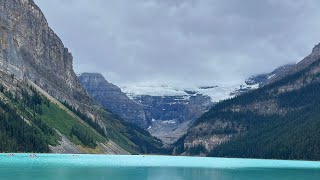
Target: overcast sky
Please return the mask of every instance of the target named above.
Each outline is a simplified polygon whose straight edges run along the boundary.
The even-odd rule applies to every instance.
[[[231,84],[240,82],[250,75],[270,71],[281,65],[298,61],[310,53],[314,45],[320,43],[320,1],[315,0],[200,0],[34,0],[44,12],[50,25],[74,55],[74,65],[76,72],[100,72],[110,81],[117,84],[153,83],[189,85]]]

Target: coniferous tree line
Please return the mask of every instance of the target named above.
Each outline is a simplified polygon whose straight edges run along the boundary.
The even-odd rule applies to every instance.
[[[320,112],[319,114],[320,104],[314,104],[314,105],[291,113],[284,117],[276,118],[258,125],[250,129],[247,133],[240,136],[215,148],[208,156],[223,157],[259,158],[276,159],[293,159],[316,160],[320,160]]]
[[[191,155],[193,156],[196,155],[207,154],[208,152],[206,148],[203,144],[199,144],[199,145],[188,148],[186,152]]]
[[[78,140],[81,141],[82,144],[86,146],[91,148],[95,148],[97,145],[92,136],[84,129],[80,126],[73,126],[71,130],[70,136],[73,137],[73,136],[77,137]]]
[[[4,92],[4,87],[1,83],[0,86],[0,92],[4,93],[2,92]]]
[[[293,159],[320,160],[320,78],[319,74],[310,74],[310,70],[316,66],[320,65],[318,60],[305,69],[299,72],[286,77],[269,85],[267,85],[257,90],[229,100],[220,103],[200,118],[199,122],[213,122],[217,119],[225,119],[239,125],[243,125],[248,130],[236,136],[229,141],[222,144],[212,150],[208,156],[223,157],[257,158],[280,159]],[[234,105],[244,106],[254,102],[261,102],[271,99],[275,100],[280,108],[285,108],[288,113],[270,116],[260,115],[255,112],[234,112],[226,110]],[[279,93],[275,90],[279,87],[293,84],[297,82],[304,83],[302,88],[284,93]],[[220,133],[233,134],[229,130]],[[219,132],[208,132],[215,134],[219,134]]]
[[[90,118],[86,115],[72,106],[67,103],[68,102],[65,102],[61,103],[74,113],[80,118],[83,120],[93,128],[101,135],[104,137],[107,137],[105,133],[105,131],[97,122]]]
[[[46,121],[51,121],[50,117],[47,117],[48,113],[52,113],[55,109],[50,110],[50,106],[53,106],[50,101],[38,93],[36,89],[31,86],[29,87],[25,87],[17,85],[18,88],[13,93],[0,84],[0,92],[7,98],[5,102],[0,99],[4,107],[11,108],[11,112],[7,109],[3,110],[4,114],[0,114],[1,117],[0,122],[8,125],[2,125],[3,127],[14,126],[14,128],[5,128],[0,130],[0,141],[4,142],[0,144],[0,152],[50,152],[49,145],[57,145],[60,137],[52,127],[46,124]],[[130,148],[141,153],[170,154],[172,149],[166,148],[162,148],[163,144],[160,140],[153,137],[146,131],[134,125],[129,124],[121,120],[110,117],[111,115],[104,114],[112,123],[111,127],[102,128],[99,124],[76,109],[66,103],[62,103],[72,111],[100,134],[105,137],[111,138],[121,144],[122,141],[126,147],[127,140],[130,143]],[[97,145],[97,137],[93,137],[92,132],[81,126],[73,126],[70,130],[66,136],[71,136],[77,140],[83,145],[94,149]],[[17,121],[8,120],[9,117]],[[121,134],[117,133],[121,128]],[[50,118],[45,120],[41,118]],[[2,112],[1,107],[0,112]]]
[[[216,135],[235,135],[231,140],[220,145],[210,152],[208,156],[227,157],[258,158],[283,159],[297,159],[320,160],[319,152],[320,146],[320,115],[320,73],[311,73],[313,68],[320,66],[320,61],[319,59],[306,68],[296,73],[287,76],[277,81],[253,91],[249,92],[237,97],[220,102],[197,120],[194,124],[195,126],[201,123],[215,123],[215,120],[232,122],[226,128],[222,128],[208,132],[200,132],[203,136],[215,134]],[[231,111],[232,107],[237,106],[241,107],[258,102],[262,102],[272,100],[278,103],[278,107],[286,110],[287,114],[269,115],[263,115],[253,111],[243,111],[239,112]],[[277,92],[278,87],[291,85],[298,82],[303,83],[302,88],[284,93]],[[176,154],[180,154],[184,152],[189,152],[190,150],[184,148],[185,135],[175,143],[175,148]],[[191,151],[195,154],[201,154],[201,148],[196,147]],[[244,128],[243,133],[235,134],[239,127]]]
[[[33,89],[29,92],[23,88],[20,92],[13,95],[11,91],[6,90],[3,85],[0,85],[0,92],[4,94],[7,97],[9,101],[4,101],[0,99],[0,152],[50,152],[48,144],[55,144],[57,139],[56,138],[56,132],[49,126],[41,120],[39,114],[43,113],[41,112],[41,106],[44,102],[41,96]],[[13,108],[11,103],[17,104],[17,107]]]
[[[0,103],[0,152],[49,152],[48,141],[46,137],[44,132],[38,129],[35,125],[31,125],[25,120],[17,113],[15,109],[13,109],[3,102],[1,100]]]
[[[113,114],[110,118],[119,120],[122,124],[121,126],[126,128],[124,132],[127,136],[129,140],[135,144],[131,148],[136,150],[144,154],[152,154],[150,153],[159,154],[169,154],[173,151],[172,150],[171,148],[164,148],[162,147],[163,145],[162,141],[156,138],[151,136],[150,133],[133,124],[126,122],[123,120],[118,116]],[[97,132],[105,137],[107,137],[103,128],[96,122],[66,102],[62,103],[70,110],[96,130]],[[113,137],[113,133],[112,129],[106,129],[106,132],[108,132],[108,137],[117,139],[117,137]],[[79,136],[78,138],[83,144],[83,141],[79,139]],[[80,137],[84,137],[86,136],[82,136]],[[84,142],[86,141],[85,139]],[[93,143],[88,143],[91,144]]]

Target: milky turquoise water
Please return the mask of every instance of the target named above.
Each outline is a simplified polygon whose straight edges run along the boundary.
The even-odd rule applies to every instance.
[[[217,180],[281,180],[320,180],[320,162],[294,161],[261,160],[245,159],[202,158],[189,157],[150,156],[119,156],[97,155],[51,155],[39,154],[37,158],[32,158],[27,154],[16,154],[12,158],[4,154],[0,154],[0,180],[81,180],[175,180],[204,180],[208,179]]]

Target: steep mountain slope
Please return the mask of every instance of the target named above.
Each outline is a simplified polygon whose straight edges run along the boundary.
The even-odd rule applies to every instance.
[[[106,81],[101,74],[91,73],[84,73],[79,76],[79,80],[95,100],[101,104],[102,106],[116,114],[126,121],[133,123],[150,132],[150,133],[168,144],[172,143],[184,134],[192,122],[211,107],[212,103],[210,97],[188,91],[180,93],[172,93],[176,90],[168,90],[172,92],[158,91],[161,93],[165,93],[165,95],[154,94],[153,96],[149,95],[133,95],[128,92],[129,97],[116,86]]]
[[[255,84],[247,85],[247,84],[222,87],[214,86],[207,86],[196,88],[189,88],[185,89],[181,88],[176,88],[168,86],[130,86],[122,87],[122,90],[116,86],[106,81],[101,74],[93,73],[84,73],[79,75],[79,80],[93,98],[104,107],[128,122],[133,123],[144,129],[148,130],[152,135],[157,137],[167,144],[172,144],[186,132],[193,122],[211,107],[215,103],[221,100],[227,99],[239,94],[243,93],[258,87],[260,84]]]
[[[1,71],[0,81],[5,88],[6,95],[2,101],[6,103],[6,109],[11,108],[10,112],[16,111],[15,115],[20,115],[22,120],[30,118],[29,122],[39,118],[40,114],[34,111],[33,116],[27,117],[20,113],[25,111],[29,112],[28,108],[23,104],[15,102],[21,100],[23,94],[27,96],[24,92],[31,88],[36,90],[32,92],[26,93],[30,96],[37,94],[43,98],[49,100],[52,105],[44,106],[40,103],[36,105],[38,110],[49,114],[40,118],[42,123],[56,131],[61,140],[56,143],[42,142],[55,148],[50,150],[58,150],[75,149],[72,144],[69,148],[70,142],[82,145],[79,152],[98,152],[95,145],[98,141],[100,153],[157,153],[162,144],[160,141],[151,137],[149,133],[137,127],[118,119],[111,113],[104,110],[94,102],[82,86],[74,73],[72,65],[73,61],[72,56],[64,46],[62,42],[49,26],[44,16],[41,11],[32,0],[0,0],[0,73]],[[82,148],[86,145],[90,150]],[[72,140],[77,136],[78,141]],[[22,107],[15,107],[16,104]],[[7,114],[6,110],[2,110]],[[32,125],[34,123],[26,123]]]
[[[183,92],[183,95],[175,94],[164,96],[157,95],[153,96],[148,95],[132,96],[128,97],[120,88],[108,82],[101,74],[93,73],[83,73],[78,76],[81,83],[93,98],[100,104],[126,121],[134,124],[149,131],[152,135],[157,137],[169,144],[172,143],[184,134],[188,128],[191,122],[207,111],[212,104],[210,97],[201,95],[190,91]]]
[[[52,101],[43,95],[40,94],[34,86],[26,81],[20,81],[14,78],[13,76],[1,73],[0,86],[1,87],[0,98],[1,109],[0,117],[2,125],[0,132],[3,142],[10,142],[8,146],[6,143],[1,143],[0,147],[0,151],[27,152],[44,152],[67,153],[88,153],[92,151],[103,153],[112,153],[109,151],[105,151],[100,147],[107,142],[107,138],[103,131],[98,131],[99,129],[90,126],[87,122],[83,121],[74,114],[64,109],[65,107],[57,102]],[[73,127],[82,131],[75,134],[71,131]],[[122,152],[127,153],[119,147],[117,153]],[[64,141],[66,142],[63,146],[59,145]],[[59,146],[59,149],[55,148]]]
[[[289,64],[282,66],[274,70],[273,72],[265,74],[261,74],[254,76],[251,77],[244,82],[249,85],[253,85],[258,84],[259,86],[263,86],[271,82],[272,82],[279,77],[283,77],[287,73],[293,68],[297,65],[295,64]]]
[[[95,73],[84,73],[78,76],[80,82],[83,86],[94,99],[104,107],[114,113],[118,115],[123,119],[129,122],[137,125],[142,128],[147,129],[148,125],[143,108],[138,104],[132,100],[128,98],[126,94],[122,92],[120,88],[108,82],[101,74]]]
[[[320,160],[319,151],[320,147],[319,134],[320,123],[319,118],[319,107],[320,65],[320,56],[319,49],[316,47],[310,55],[273,81],[255,91],[249,92],[235,98],[221,102],[215,106],[201,117],[197,121],[184,137],[179,140],[176,145],[175,153],[198,154],[215,156],[234,157],[266,158],[289,159],[303,159]]]
[[[244,83],[245,84],[241,84],[230,86],[208,86],[188,88],[175,87],[164,85],[153,85],[149,86],[145,85],[141,86],[123,86],[122,89],[130,98],[142,106],[145,111],[147,121],[149,126],[148,131],[153,135],[159,138],[164,142],[169,144],[173,143],[184,134],[186,133],[188,129],[193,123],[193,122],[209,109],[214,104],[222,100],[228,99],[237,95],[259,87],[259,84],[253,84],[249,85]]]
[[[153,135],[168,143],[172,143],[174,142],[185,133],[188,128],[193,122],[196,119],[210,108],[212,104],[210,97],[206,96],[198,95],[194,95],[187,98],[179,96],[154,96],[142,95],[144,96],[135,97],[134,100],[143,106],[146,113],[146,117],[149,123],[148,131]]]
[[[32,0],[2,0],[0,3],[0,29],[1,49],[0,54],[1,62],[0,70],[9,74],[14,74],[18,79],[27,78],[34,82],[40,87],[60,101],[66,101],[71,105],[76,107],[82,105],[92,105],[92,101],[77,79],[72,66],[73,60],[72,56],[64,46],[62,42],[49,26],[44,16],[41,11]]]

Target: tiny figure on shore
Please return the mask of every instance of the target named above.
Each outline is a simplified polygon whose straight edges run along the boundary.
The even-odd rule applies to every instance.
[[[30,158],[36,158],[38,156],[36,154],[32,154],[31,153]]]

